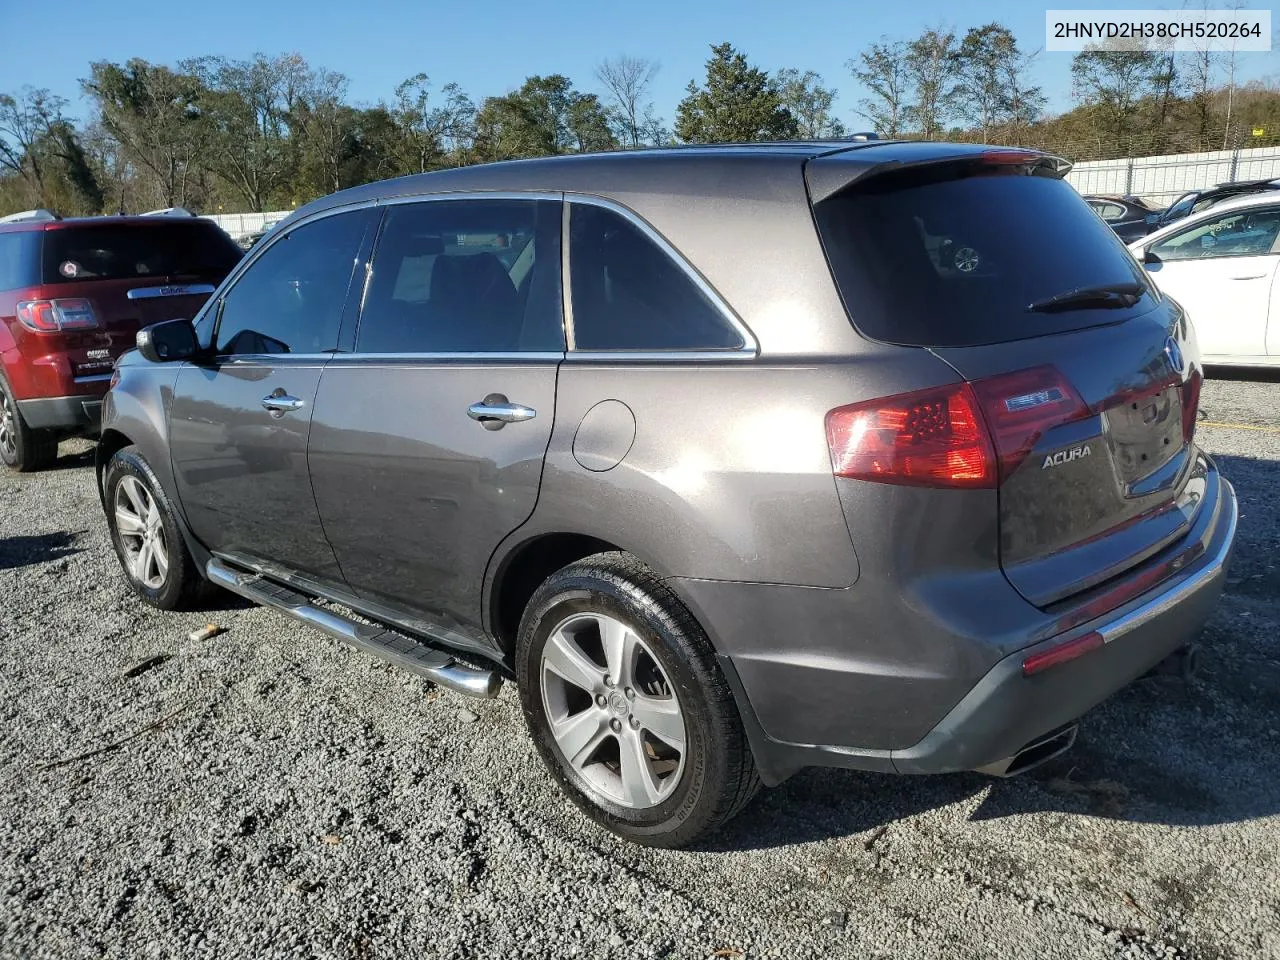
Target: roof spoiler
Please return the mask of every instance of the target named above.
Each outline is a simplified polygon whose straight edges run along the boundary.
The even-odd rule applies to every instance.
[[[30,221],[53,221],[61,219],[58,215],[46,209],[39,208],[31,210],[24,211],[5,216],[0,218],[0,223],[12,223]]]
[[[903,149],[899,156],[876,163],[874,158],[885,155],[875,151],[843,151],[814,158],[805,164],[805,176],[811,203],[816,204],[842,191],[854,183],[887,173],[950,164],[967,164],[987,166],[1026,166],[1037,174],[1062,179],[1073,167],[1070,161],[1040,151],[1017,148],[972,148],[967,145],[919,142],[896,144]]]
[[[171,207],[145,212],[140,216],[163,216],[196,217],[197,215],[186,209],[181,207]]]

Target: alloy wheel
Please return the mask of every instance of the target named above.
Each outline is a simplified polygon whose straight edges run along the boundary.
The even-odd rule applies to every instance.
[[[589,791],[615,804],[634,809],[652,808],[670,796],[684,772],[687,736],[682,710],[673,686],[647,644],[626,623],[604,614],[588,613],[571,616],[553,629],[544,646],[540,667],[543,704],[553,740],[566,762],[582,777]]]
[[[117,530],[125,553],[125,564],[131,576],[139,583],[150,589],[160,589],[164,586],[169,566],[169,552],[161,515],[154,497],[139,480],[131,476],[124,476],[116,488],[114,509]]]

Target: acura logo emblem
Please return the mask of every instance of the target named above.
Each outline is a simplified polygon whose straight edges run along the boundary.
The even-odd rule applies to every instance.
[[[1184,358],[1180,347],[1177,342],[1173,337],[1169,337],[1166,341],[1164,352],[1168,359],[1173,370],[1178,373],[1183,373]]]

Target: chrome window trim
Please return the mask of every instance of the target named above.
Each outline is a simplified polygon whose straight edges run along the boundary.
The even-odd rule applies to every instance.
[[[384,365],[401,362],[423,361],[427,362],[444,361],[496,361],[507,362],[511,361],[556,362],[563,360],[565,355],[563,351],[497,351],[493,352],[426,352],[404,353],[337,353],[330,358],[342,365],[360,365],[366,363],[373,365]]]
[[[567,352],[565,359],[569,362],[592,363],[616,363],[620,362],[651,363],[675,362],[679,363],[731,361],[738,362],[755,359],[758,355],[754,349],[738,349],[709,350],[631,351],[624,350],[610,351],[585,351]]]
[[[631,351],[624,349],[613,351],[578,351],[572,334],[571,309],[566,318],[567,331],[569,335],[567,359],[656,360],[752,359],[759,355],[759,345],[755,336],[714,288],[666,238],[630,208],[616,201],[593,195],[565,192],[564,197],[566,218],[562,243],[565,259],[565,300],[571,304],[571,265],[569,261],[570,234],[569,219],[573,204],[601,207],[619,215],[637,228],[652,242],[691,280],[723,318],[742,337],[743,347],[720,350],[698,350],[674,349],[667,351]]]

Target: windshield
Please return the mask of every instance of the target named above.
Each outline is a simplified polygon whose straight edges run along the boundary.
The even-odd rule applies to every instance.
[[[1119,322],[1152,307],[1149,282],[1112,230],[1100,220],[1070,185],[1060,179],[1001,171],[960,177],[946,169],[936,172],[880,175],[815,205],[815,217],[838,285],[851,318],[859,330],[872,339],[914,346],[966,346],[1002,342]],[[1073,291],[1135,286],[1140,294],[1123,310],[1096,297],[1064,310],[1030,311],[1030,306]]]
[[[153,278],[169,276],[207,278],[212,282],[221,280],[241,258],[242,252],[226,234],[210,222],[197,220],[150,224],[112,223],[69,227],[45,231],[43,256],[43,276],[46,284],[108,279]]]

